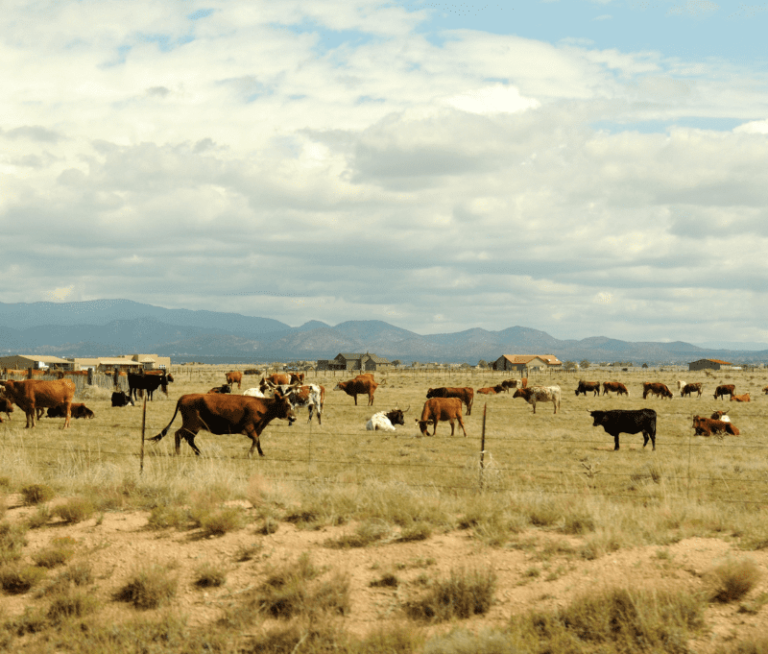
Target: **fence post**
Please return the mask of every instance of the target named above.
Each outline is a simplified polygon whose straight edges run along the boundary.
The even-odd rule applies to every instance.
[[[144,463],[144,451],[145,435],[146,415],[147,397],[145,392],[143,407],[141,436],[140,464],[140,476],[143,475]]]
[[[484,485],[484,465],[485,443],[486,422],[487,402],[484,406],[482,429],[481,441],[480,462],[479,483],[480,491],[483,491]]]
[[[87,383],[89,386],[93,386],[94,378],[94,368],[90,367],[89,367],[87,371]]]

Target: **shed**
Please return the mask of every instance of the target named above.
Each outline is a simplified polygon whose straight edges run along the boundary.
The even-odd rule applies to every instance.
[[[723,360],[711,359],[701,359],[690,363],[689,364],[689,371],[695,371],[708,369],[715,370],[719,370],[723,368],[730,368],[732,364]]]
[[[513,371],[525,376],[530,370],[539,369],[562,369],[562,362],[555,355],[549,354],[542,355],[538,354],[534,355],[526,355],[504,354],[491,364],[492,369],[502,371]]]

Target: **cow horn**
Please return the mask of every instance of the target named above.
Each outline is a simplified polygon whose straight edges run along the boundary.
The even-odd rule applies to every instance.
[[[410,404],[407,410],[406,408],[405,412],[404,410],[403,413],[407,413],[409,411],[410,407]]]

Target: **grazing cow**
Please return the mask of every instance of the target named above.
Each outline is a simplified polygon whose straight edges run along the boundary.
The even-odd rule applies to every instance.
[[[254,449],[258,450],[260,456],[264,456],[258,439],[269,422],[275,418],[287,419],[291,425],[296,419],[289,400],[277,392],[274,398],[262,399],[240,395],[200,394],[190,394],[181,396],[177,402],[176,409],[170,422],[159,434],[149,440],[158,442],[166,435],[179,411],[182,415],[182,425],[175,433],[175,454],[180,455],[181,438],[185,439],[197,456],[200,452],[193,440],[201,429],[217,435],[230,434],[244,434],[253,441],[247,456],[252,456]]]
[[[111,398],[111,407],[122,407],[127,406],[130,402],[130,398],[128,394],[123,391],[113,392]]]
[[[431,398],[426,401],[422,412],[421,419],[416,419],[422,435],[428,436],[428,424],[434,424],[432,436],[436,434],[436,428],[439,421],[448,421],[451,426],[451,436],[454,436],[455,424],[454,420],[458,421],[466,438],[466,432],[462,417],[462,403],[460,398]]]
[[[501,385],[497,385],[497,386],[478,389],[477,392],[479,394],[492,395],[502,393],[505,389]]]
[[[94,416],[94,412],[81,403],[71,403],[71,417],[77,419],[81,418],[88,419],[92,419]],[[47,409],[47,418],[57,418],[66,417],[66,405],[62,403],[62,404]]]
[[[627,388],[623,383],[619,382],[603,382],[603,395],[606,395],[609,391],[617,393],[617,395],[624,395],[631,396]]]
[[[657,415],[653,409],[642,409],[638,410],[612,410],[604,411],[600,410],[590,411],[594,427],[602,425],[606,432],[614,437],[615,444],[614,451],[619,450],[619,433],[635,434],[642,431],[644,439],[643,448],[647,445],[649,438],[652,443],[652,448],[655,452],[656,421]]]
[[[402,410],[397,409],[387,412],[383,411],[373,415],[366,424],[366,430],[379,430],[391,432],[395,431],[394,425],[404,425],[404,414],[410,409]]]
[[[146,392],[149,400],[152,400],[154,391],[161,387],[166,388],[167,395],[167,386],[168,380],[164,370],[161,375],[146,375],[143,371],[139,374],[128,372],[127,377],[129,389],[129,397],[132,405],[135,405],[134,399],[138,399],[138,391],[142,390]]]
[[[582,392],[586,396],[588,392],[593,392],[593,397],[600,395],[600,381],[585,381],[579,380],[577,389],[575,391],[575,395],[578,397]]]
[[[740,435],[740,430],[729,421],[728,422],[711,418],[707,418],[698,416],[693,416],[692,426],[695,430],[695,435],[711,436],[712,434],[727,433],[734,435]]]
[[[211,389],[206,393],[211,394],[231,394],[231,386],[228,384],[224,384],[222,385]]]
[[[643,382],[643,399],[647,399],[648,393],[662,398],[667,397],[671,400],[673,396],[670,390],[665,384],[658,382]]]
[[[5,413],[10,421],[10,414],[14,409],[11,400],[4,396],[0,396],[0,413]],[[0,417],[0,423],[2,420]]]
[[[726,411],[718,410],[711,415],[711,419],[718,420],[725,422],[731,422],[729,417]]]
[[[242,371],[231,371],[226,373],[226,383],[231,386],[237,383],[239,389],[241,388],[242,376]]]
[[[291,383],[290,379],[290,375],[283,373],[274,373],[267,377],[262,379],[260,383],[260,387],[262,387],[262,392],[264,389],[264,385],[268,382],[276,386],[282,385],[286,385]]]
[[[70,427],[71,405],[76,389],[74,382],[68,379],[47,381],[41,380],[7,381],[0,381],[0,386],[4,386],[7,398],[19,406],[25,412],[27,420],[26,429],[35,427],[36,412],[37,408],[51,407],[64,403],[66,407],[66,416],[64,428]]]
[[[741,395],[731,394],[730,401],[743,402],[750,402],[750,395],[751,394],[747,393]]]
[[[700,382],[695,383],[689,383],[684,385],[681,389],[681,397],[689,396],[695,392],[698,394],[697,397],[701,398],[703,388],[703,384]]]
[[[732,396],[735,389],[735,385],[730,384],[728,385],[717,385],[714,395],[714,399],[717,399],[726,395]]]
[[[325,387],[314,384],[309,385],[294,385],[287,388],[283,393],[288,399],[294,410],[299,408],[308,407],[309,417],[308,422],[311,422],[313,415],[313,410],[316,412],[318,424],[321,424],[321,416],[325,398]]]
[[[540,386],[534,386],[527,388],[516,389],[512,399],[521,397],[525,399],[528,403],[532,405],[534,415],[536,412],[536,406],[537,402],[552,402],[554,407],[553,413],[556,414],[561,404],[561,388],[557,385],[548,387]]]
[[[365,376],[361,375],[356,378],[351,380],[339,382],[334,389],[334,391],[339,390],[343,391],[354,398],[355,406],[357,406],[357,395],[363,395],[367,394],[369,399],[368,406],[373,405],[375,391],[379,384],[372,380],[372,376]]]
[[[454,397],[459,398],[466,407],[466,414],[470,417],[473,404],[474,396],[474,390],[470,387],[441,387],[439,388],[430,388],[426,394],[427,399],[436,398],[447,398]]]

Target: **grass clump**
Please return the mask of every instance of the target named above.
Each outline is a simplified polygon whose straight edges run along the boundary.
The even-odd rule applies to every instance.
[[[245,521],[243,511],[237,508],[224,508],[220,510],[211,512],[201,518],[200,525],[205,536],[222,536],[229,532],[240,529],[243,527]]]
[[[326,546],[337,549],[352,548],[360,548],[368,546],[383,539],[390,534],[390,528],[379,521],[366,521],[359,524],[353,534],[347,534],[335,539],[330,539],[326,541]]]
[[[742,559],[738,560],[728,560],[717,566],[707,575],[710,586],[710,600],[725,603],[739,600],[749,593],[759,580],[761,575],[759,568],[751,559]]]
[[[96,611],[99,605],[98,600],[90,594],[83,591],[73,591],[59,594],[53,598],[47,613],[47,617],[52,621],[57,623],[69,618],[81,618]]]
[[[369,587],[393,588],[397,588],[399,585],[399,580],[397,576],[391,572],[382,574],[379,578],[375,580],[370,582]]]
[[[153,508],[148,519],[147,529],[153,530],[172,529],[182,529],[188,526],[190,521],[187,511],[183,508],[178,506],[158,505]]]
[[[54,538],[50,546],[41,550],[34,554],[32,558],[36,565],[46,568],[53,568],[67,562],[73,555],[76,542],[73,538],[67,537],[62,537],[58,538]]]
[[[51,518],[51,512],[50,507],[46,504],[39,504],[34,513],[29,516],[26,521],[26,524],[29,529],[34,529],[41,528],[48,524]]]
[[[414,524],[406,527],[402,529],[398,540],[401,542],[410,542],[427,540],[432,534],[432,527],[429,523],[423,522],[418,522]]]
[[[0,524],[0,563],[6,563],[12,561],[18,560],[21,556],[23,548],[26,544],[26,526],[12,524],[8,522],[4,522]]]
[[[45,569],[35,566],[12,563],[0,567],[0,586],[6,593],[13,594],[22,594],[27,592],[41,581],[46,575]]]
[[[63,520],[66,524],[75,524],[88,519],[94,514],[95,508],[92,502],[85,498],[79,497],[75,497],[60,505],[54,507],[52,513]]]
[[[446,621],[455,618],[465,619],[474,615],[487,613],[492,603],[496,582],[496,575],[491,569],[486,572],[459,569],[452,571],[448,579],[434,583],[426,596],[418,600],[409,602],[406,606],[406,613],[412,618],[437,622]]]
[[[196,570],[196,575],[195,586],[202,588],[219,587],[225,584],[227,571],[222,567],[214,563],[209,562],[205,562]]]
[[[464,630],[455,630],[448,634],[438,635],[427,642],[424,648],[424,654],[520,654],[521,650],[509,639],[508,635],[500,631],[487,630],[477,634]]]
[[[51,501],[55,496],[55,492],[50,486],[43,484],[32,484],[21,487],[20,491],[24,504],[29,505],[36,505]]]
[[[263,549],[263,543],[254,543],[247,545],[240,545],[235,555],[235,560],[239,562],[246,562],[254,559]]]
[[[175,596],[178,586],[178,579],[169,573],[168,568],[155,564],[139,568],[129,580],[115,595],[115,600],[131,603],[136,608],[144,610],[156,608],[166,603]]]

